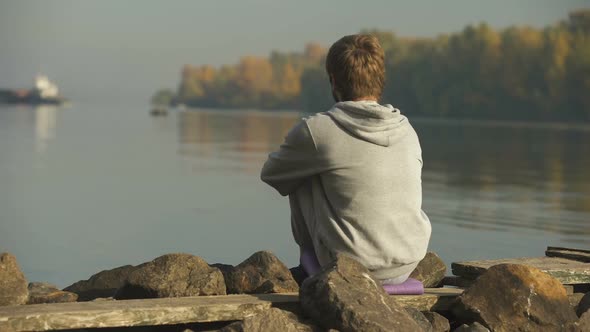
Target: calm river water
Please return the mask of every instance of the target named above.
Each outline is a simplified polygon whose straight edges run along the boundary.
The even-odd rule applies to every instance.
[[[259,171],[268,153],[281,143],[286,132],[302,115],[295,113],[278,113],[251,111],[203,110],[172,112],[166,117],[151,118],[143,105],[110,105],[89,103],[60,108],[0,107],[0,250],[14,253],[29,281],[45,281],[65,286],[102,270],[126,264],[137,264],[171,252],[187,252],[201,256],[209,262],[238,263],[257,250],[270,249],[291,267],[298,262],[297,249],[290,236],[288,201],[259,180]],[[485,124],[411,119],[419,134],[423,149],[424,208],[433,223],[433,234],[430,247],[448,263],[458,260],[542,255],[547,245],[590,248],[590,127]]]

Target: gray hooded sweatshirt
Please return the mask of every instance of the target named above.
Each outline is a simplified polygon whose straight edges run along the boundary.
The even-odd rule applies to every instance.
[[[411,272],[426,253],[431,231],[431,226],[428,218],[421,208],[422,202],[421,177],[422,161],[420,144],[416,133],[406,117],[390,105],[383,105],[369,101],[349,101],[337,103],[328,111],[305,118],[289,132],[279,151],[271,153],[261,172],[261,179],[273,187],[283,196],[305,195],[304,199],[299,199],[311,241],[320,264],[325,267],[339,253],[347,254],[362,263],[380,279],[394,278]]]

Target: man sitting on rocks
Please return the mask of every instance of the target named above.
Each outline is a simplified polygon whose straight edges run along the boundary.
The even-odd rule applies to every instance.
[[[336,103],[330,110],[305,118],[292,128],[278,151],[270,154],[261,172],[261,179],[273,187],[283,196],[289,196],[293,236],[301,249],[302,265],[308,274],[316,273],[316,268],[329,264],[338,252],[346,254],[363,264],[378,278],[389,284],[402,284],[425,255],[431,232],[431,226],[428,218],[421,208],[422,200],[421,178],[422,160],[418,137],[407,118],[391,105],[378,103],[383,90],[385,78],[384,53],[377,39],[370,35],[352,35],[343,37],[330,47],[326,61],[326,68]],[[313,267],[314,260],[319,266]]]

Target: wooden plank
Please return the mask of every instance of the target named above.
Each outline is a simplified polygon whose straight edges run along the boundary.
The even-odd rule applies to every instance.
[[[62,329],[145,326],[239,320],[258,313],[271,307],[294,308],[299,306],[298,293],[287,293],[285,294],[234,295],[132,300],[85,302],[27,305],[0,307],[0,331],[42,331]],[[420,310],[448,310],[451,303],[464,290],[451,288],[439,288],[437,289],[426,289],[425,295],[414,295],[394,296],[401,305],[415,307]]]
[[[474,261],[455,262],[451,264],[453,274],[459,276],[469,279],[475,279],[490,267],[499,264],[521,264],[536,267],[557,279],[563,284],[583,284],[590,283],[590,264],[557,257],[539,257],[535,258],[519,258],[501,259]]]
[[[569,251],[586,253],[590,254],[590,250],[588,249],[579,249],[575,248],[557,247],[549,246],[548,245],[547,250],[556,250]]]
[[[577,249],[558,247],[548,247],[545,253],[547,257],[558,257],[589,263],[590,261],[590,250]]]
[[[0,332],[3,328],[18,331],[43,331],[59,329],[66,329],[166,325],[199,322],[226,321],[242,319],[267,309],[271,307],[273,303],[280,303],[297,301],[297,294],[271,294],[269,295],[234,295],[132,300],[47,304],[0,307]]]

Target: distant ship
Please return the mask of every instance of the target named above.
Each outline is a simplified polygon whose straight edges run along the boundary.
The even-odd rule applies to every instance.
[[[49,104],[58,105],[63,103],[67,100],[59,95],[59,88],[45,76],[40,75],[35,78],[34,87],[31,89],[18,89],[14,90],[6,89],[0,89],[0,103],[9,104],[30,104],[34,105],[45,104]]]

